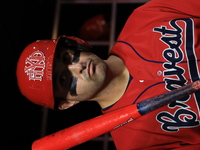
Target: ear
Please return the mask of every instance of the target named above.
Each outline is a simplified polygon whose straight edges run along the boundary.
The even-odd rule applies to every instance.
[[[69,108],[77,104],[78,103],[80,102],[76,101],[67,101],[65,100],[61,102],[58,107],[59,110],[64,110]]]

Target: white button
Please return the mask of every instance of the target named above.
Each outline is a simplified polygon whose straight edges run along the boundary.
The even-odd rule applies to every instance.
[[[159,75],[162,75],[162,71],[159,71],[158,70],[157,75],[161,76]]]

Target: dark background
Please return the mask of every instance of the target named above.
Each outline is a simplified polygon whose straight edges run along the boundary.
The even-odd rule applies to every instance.
[[[1,149],[10,150],[30,150],[32,142],[40,137],[41,131],[41,123],[43,111],[42,107],[29,102],[26,98],[21,95],[17,86],[16,73],[16,65],[21,52],[29,44],[39,39],[51,39],[55,5],[55,0],[10,0],[1,2],[0,7],[0,48],[1,66],[0,70],[1,76],[1,105],[2,109],[1,113],[2,119],[1,124],[4,126],[1,126],[3,143]],[[78,5],[69,5],[62,8],[61,23],[59,30],[59,34],[72,35],[79,36],[79,29],[83,22],[89,18],[96,15],[101,14],[105,15],[108,22],[109,20],[110,10],[111,6],[107,4],[102,7],[102,5],[89,6],[76,4]],[[101,110],[97,104],[93,102],[84,103],[84,102],[79,104],[73,108],[65,111],[55,111],[49,110],[48,123],[46,134],[47,135],[85,120],[92,118],[101,114]],[[135,5],[124,4],[118,7],[116,36],[118,35],[126,20],[133,10],[141,4]],[[94,150],[102,149],[102,143],[87,142],[71,149],[86,149],[91,150],[96,149]],[[109,150],[115,149],[113,144],[111,141]],[[101,49],[108,49],[108,46]]]
[[[2,142],[1,140],[2,145],[1,149],[10,150],[30,150],[32,142],[40,137],[41,123],[42,110],[40,106],[36,106],[23,97],[20,93],[17,86],[16,73],[16,65],[20,54],[26,45],[38,39],[51,38],[52,22],[52,18],[54,11],[54,1],[48,0],[16,0],[11,0],[9,1],[2,1],[0,5],[0,39],[1,75],[1,103],[2,111],[1,115],[3,119],[2,118],[1,125],[2,123],[1,130],[3,131]]]

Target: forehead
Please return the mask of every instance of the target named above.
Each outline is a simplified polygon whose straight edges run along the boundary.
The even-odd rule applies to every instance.
[[[54,58],[54,64],[55,62],[55,61],[59,60],[61,55],[62,55],[62,53],[66,51],[68,49],[69,49],[67,45],[63,45],[61,42],[59,43],[58,44],[55,51]]]

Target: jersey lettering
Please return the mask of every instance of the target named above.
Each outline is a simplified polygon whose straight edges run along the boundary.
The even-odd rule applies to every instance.
[[[174,115],[168,112],[162,112],[158,114],[157,119],[158,121],[162,123],[162,129],[169,132],[175,132],[179,131],[179,127],[180,128],[195,127],[199,125],[199,121],[195,119],[197,118],[196,114],[192,111],[188,109],[178,109],[174,114]]]
[[[168,46],[168,48],[164,49],[163,53],[163,57],[166,61],[167,62],[163,63],[163,68],[165,69],[164,74],[164,80],[166,84],[166,89],[170,91],[182,86],[186,85],[187,81],[184,75],[185,73],[185,69],[178,65],[183,62],[184,56],[183,50],[181,49],[182,43],[183,45],[182,38],[182,34],[185,33],[186,39],[185,38],[186,42],[186,49],[187,59],[189,62],[191,57],[194,64],[195,58],[194,48],[192,51],[194,53],[188,52],[194,47],[193,26],[193,20],[189,18],[190,19],[183,19],[173,20],[169,22],[169,25],[173,28],[168,30],[166,26],[156,27],[152,31],[157,32],[162,35],[160,39],[162,42]],[[173,114],[169,112],[165,111],[161,112],[157,115],[156,119],[162,124],[161,127],[164,131],[171,132],[175,132],[179,131],[180,128],[186,128],[195,127],[199,125],[200,123],[197,119],[197,114],[193,111],[189,109],[191,107],[186,104],[186,103],[191,97],[192,96],[187,96],[183,98],[175,101],[169,104],[168,107],[171,109],[175,109],[179,108]],[[196,74],[198,74],[196,70],[197,66],[191,65],[189,63],[190,73],[192,70],[192,72],[196,71]],[[178,22],[184,22],[185,24],[185,32],[183,32],[183,30],[178,24]],[[196,69],[191,70],[191,67]],[[190,56],[187,55],[190,54]],[[194,79],[197,80],[197,78]]]

